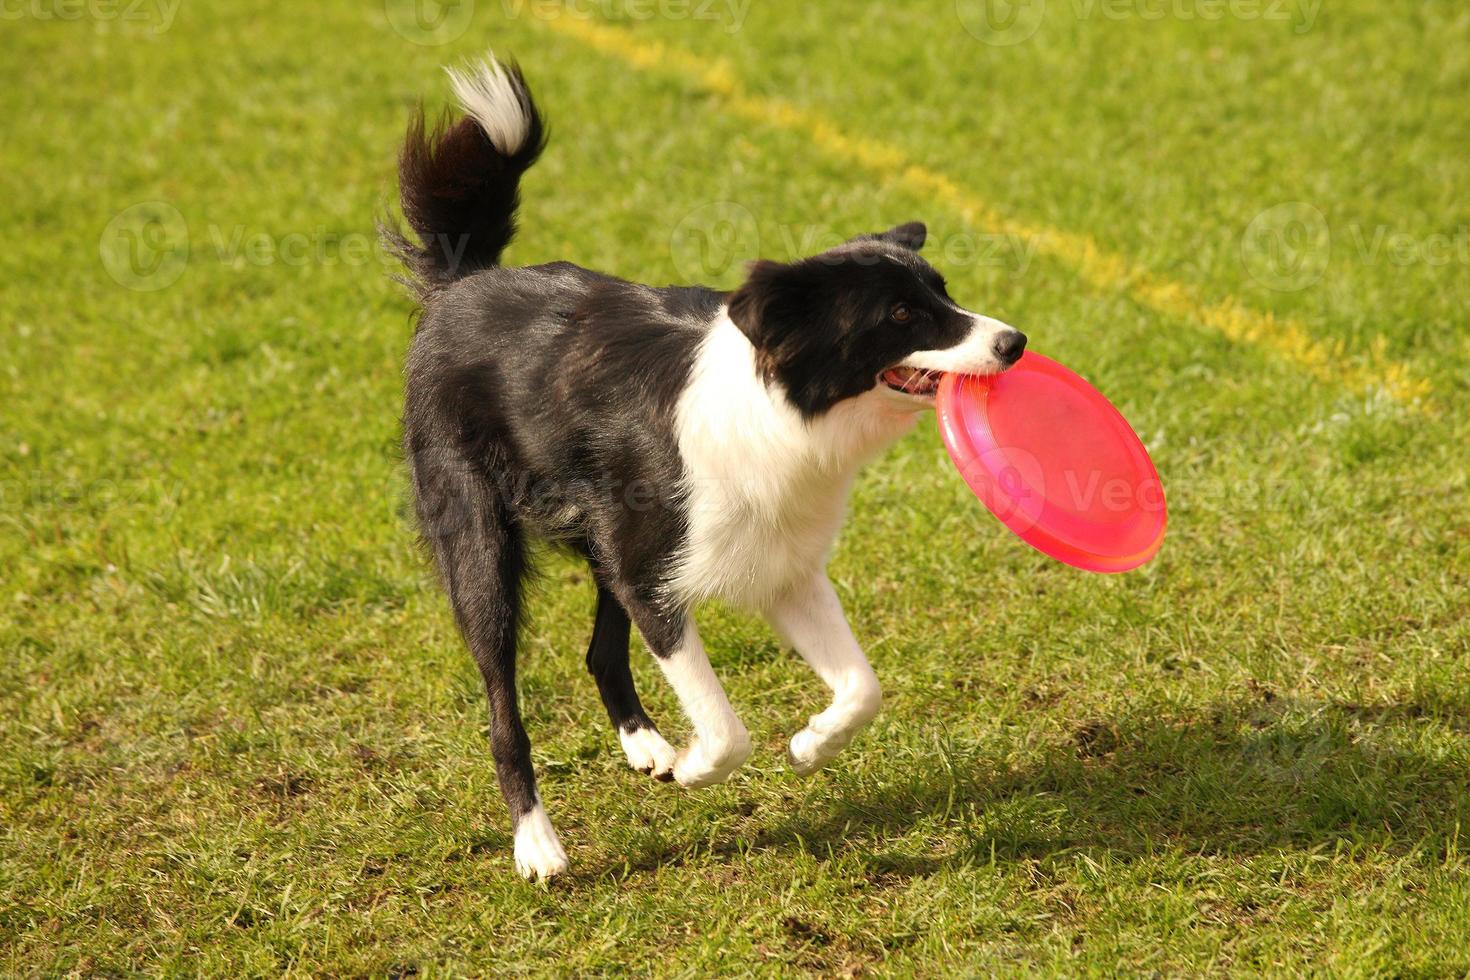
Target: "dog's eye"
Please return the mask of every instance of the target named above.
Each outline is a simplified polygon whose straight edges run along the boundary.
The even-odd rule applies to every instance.
[[[903,303],[898,303],[892,309],[890,316],[893,321],[900,323],[907,323],[912,317],[912,312],[908,306]]]

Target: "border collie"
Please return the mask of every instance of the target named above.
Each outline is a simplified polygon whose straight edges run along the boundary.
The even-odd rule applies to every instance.
[[[826,765],[879,712],[880,684],[855,639],[824,570],[857,469],[929,410],[942,372],[999,373],[1020,358],[1026,337],[1005,324],[963,309],[948,296],[942,277],[918,253],[927,231],[917,222],[866,235],[799,262],[757,261],[734,292],[634,284],[564,262],[514,269],[499,262],[514,233],[519,180],[544,150],[546,129],[519,67],[490,61],[449,75],[464,117],[426,127],[421,109],[410,124],[399,161],[401,208],[416,241],[388,228],[387,242],[403,258],[422,309],[406,361],[404,437],[417,518],[488,694],[492,756],[513,825],[515,867],[527,878],[550,878],[569,863],[540,799],[515,691],[516,647],[530,539],[550,540],[585,558],[598,588],[588,665],[631,768],[691,789],[725,781],[751,754],[752,742],[712,669],[691,613],[714,596],[762,615],[832,691],[832,702],[789,740],[789,764],[802,775]],[[640,703],[629,665],[630,624],[636,626],[688,716],[693,737],[678,751],[665,740]]]

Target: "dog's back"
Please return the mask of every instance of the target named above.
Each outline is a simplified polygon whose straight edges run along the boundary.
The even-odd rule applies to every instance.
[[[421,527],[430,536],[461,508],[444,498],[438,479],[418,480],[420,465],[435,478],[450,460],[487,476],[521,525],[590,554],[589,530],[625,521],[627,496],[661,495],[635,524],[661,523],[642,548],[630,539],[637,563],[652,566],[679,541],[675,496],[680,493],[680,472],[671,417],[704,333],[720,306],[721,294],[695,287],[659,289],[631,283],[564,262],[513,269],[499,264],[515,233],[520,180],[544,149],[546,127],[519,68],[487,62],[472,73],[450,72],[454,89],[467,113],[462,119],[429,128],[420,113],[411,124],[399,159],[402,208],[416,241],[388,229],[387,242],[404,260],[423,308],[406,363],[405,447],[420,500]]]

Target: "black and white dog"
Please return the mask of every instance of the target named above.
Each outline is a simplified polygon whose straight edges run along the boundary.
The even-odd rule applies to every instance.
[[[489,696],[492,755],[513,822],[515,865],[525,877],[549,877],[567,869],[567,858],[538,795],[515,685],[517,631],[532,536],[568,547],[587,559],[599,593],[587,663],[632,768],[690,788],[720,783],[748,758],[752,742],[712,670],[691,613],[712,596],[761,613],[832,691],[832,702],[789,740],[789,763],[803,775],[828,763],[880,710],[880,685],[848,625],[824,569],[857,469],[931,407],[941,372],[994,373],[1017,361],[1026,341],[1019,331],[956,305],[939,274],[917,254],[927,232],[918,222],[857,238],[801,262],[755,262],[742,286],[729,294],[698,287],[652,288],[563,263],[513,269],[498,264],[513,234],[519,179],[544,150],[544,125],[519,69],[490,61],[450,76],[465,117],[426,129],[422,113],[411,123],[400,158],[401,204],[417,241],[386,233],[410,269],[423,309],[406,363],[405,445],[419,522]],[[642,707],[629,668],[630,623],[636,625],[687,713],[694,736],[680,751],[668,745]]]

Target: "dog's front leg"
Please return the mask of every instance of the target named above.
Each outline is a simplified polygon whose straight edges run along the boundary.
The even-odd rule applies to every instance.
[[[750,756],[752,745],[748,732],[732,708],[711,666],[692,617],[686,618],[679,640],[669,650],[654,649],[659,665],[675,692],[694,730],[694,739],[679,752],[673,770],[674,779],[682,786],[694,788],[721,783]]]
[[[852,633],[834,589],[824,573],[819,572],[768,607],[767,618],[780,637],[794,648],[834,694],[830,707],[810,718],[807,727],[790,738],[789,758],[794,771],[805,776],[830,762],[878,713],[882,699],[878,680]]]

